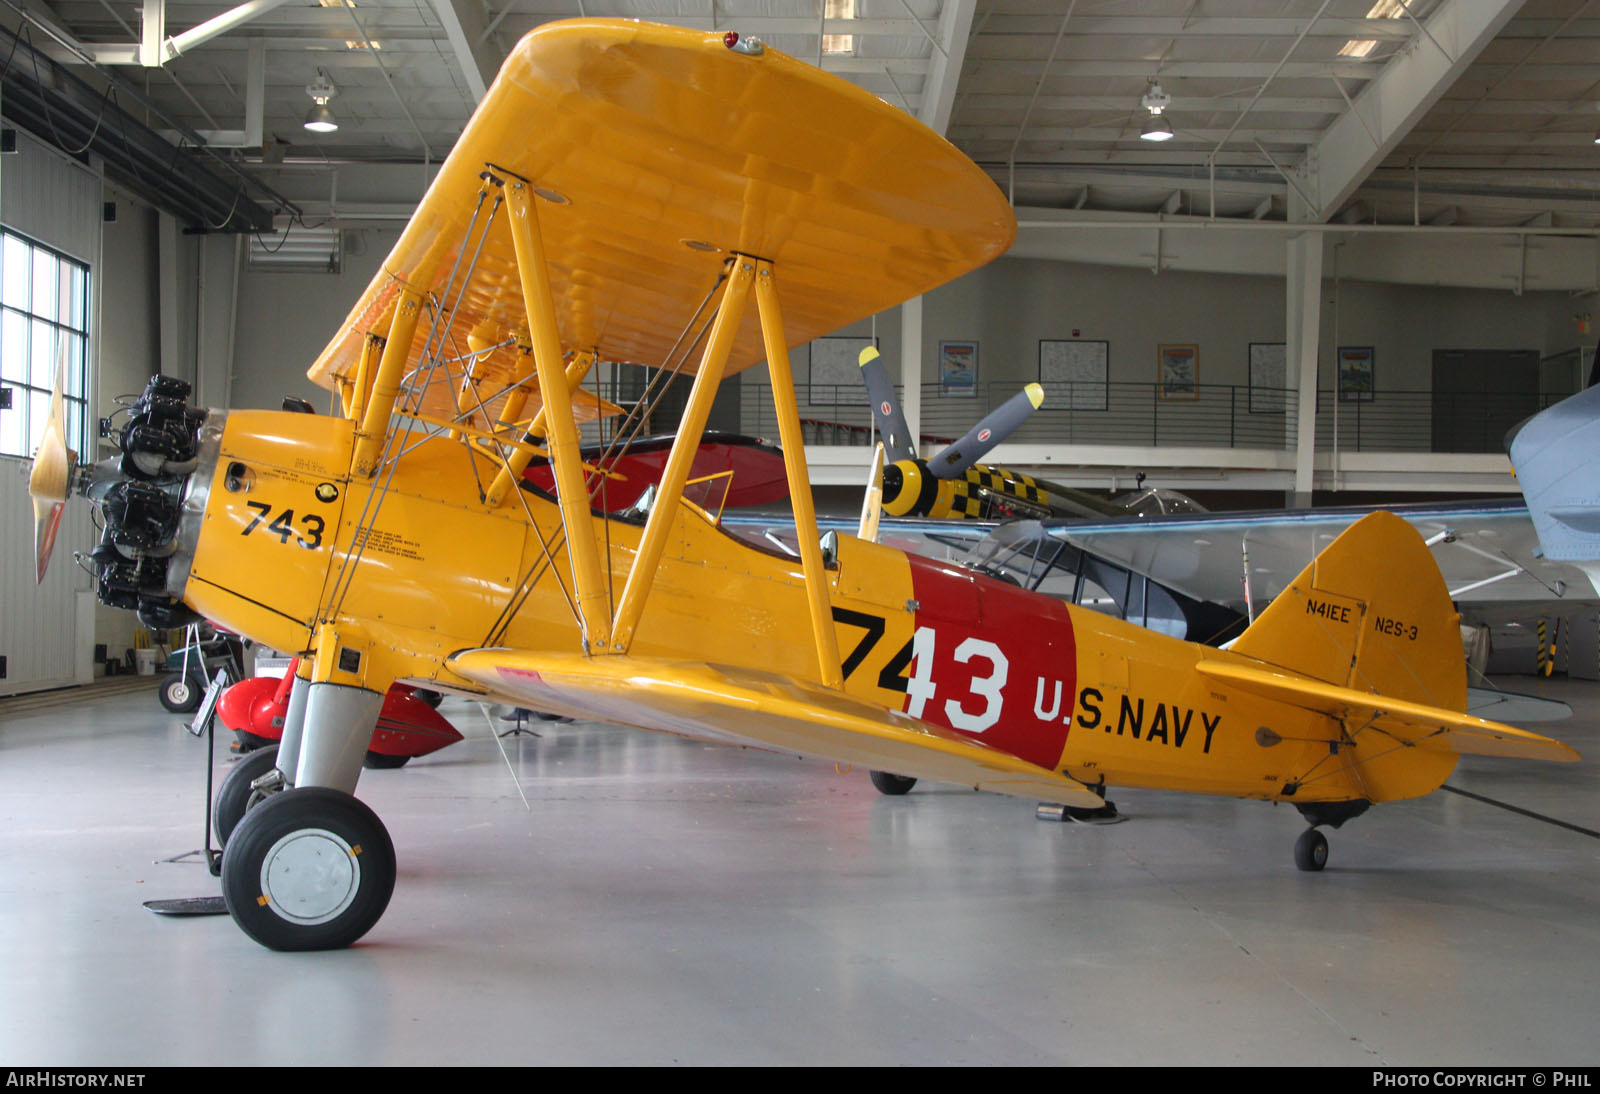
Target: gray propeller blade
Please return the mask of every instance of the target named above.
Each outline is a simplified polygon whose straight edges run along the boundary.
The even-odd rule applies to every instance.
[[[929,467],[936,479],[948,479],[959,476],[1019,427],[1043,402],[1044,392],[1039,383],[1030,383],[1020,392],[984,418],[965,435],[930,460]]]
[[[916,459],[915,444],[901,409],[898,398],[877,349],[870,346],[860,352],[859,361],[862,377],[872,403],[873,420],[884,443],[886,457],[891,462]]]

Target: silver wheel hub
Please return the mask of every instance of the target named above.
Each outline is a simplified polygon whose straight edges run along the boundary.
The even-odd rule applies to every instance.
[[[325,829],[303,829],[288,834],[276,842],[264,857],[260,873],[261,890],[273,911],[288,922],[309,926],[328,922],[344,912],[355,901],[360,881],[359,853],[343,838]]]

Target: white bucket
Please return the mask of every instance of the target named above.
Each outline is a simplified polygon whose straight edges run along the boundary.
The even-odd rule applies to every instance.
[[[154,676],[156,668],[157,654],[156,649],[135,649],[134,654],[137,674],[141,676]]]

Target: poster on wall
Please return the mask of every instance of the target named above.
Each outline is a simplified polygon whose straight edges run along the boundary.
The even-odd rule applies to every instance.
[[[1108,405],[1108,341],[1092,341],[1041,340],[1039,344],[1039,379],[1046,391],[1046,404],[1053,409],[1105,411]]]
[[[939,369],[940,397],[976,398],[978,370],[978,341],[940,341],[939,346]]]
[[[865,386],[860,377],[859,353],[875,343],[872,337],[825,337],[815,339],[810,344],[810,380],[806,400],[812,406],[867,405]]]
[[[1198,401],[1198,344],[1165,344],[1158,347],[1158,396],[1165,401]]]
[[[1337,352],[1337,385],[1339,402],[1364,402],[1375,401],[1375,359],[1374,346],[1361,347],[1340,347]]]
[[[1253,343],[1249,345],[1249,413],[1284,413],[1286,409],[1286,343]]]

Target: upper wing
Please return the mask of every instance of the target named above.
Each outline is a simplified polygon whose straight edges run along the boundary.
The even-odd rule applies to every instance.
[[[1052,534],[1090,553],[1122,565],[1192,597],[1244,610],[1244,555],[1248,551],[1252,598],[1258,608],[1283,590],[1323,547],[1372,509],[1345,507],[1311,510],[1214,514],[1050,526]],[[1391,509],[1427,539],[1446,533],[1450,539],[1433,546],[1434,557],[1454,598],[1460,603],[1518,602],[1593,597],[1595,592],[1579,569],[1533,557],[1537,543],[1526,508],[1510,501],[1463,504],[1402,506]]]
[[[533,186],[563,346],[596,351],[602,360],[662,365],[689,326],[731,254],[772,260],[791,346],[808,341],[937,286],[1002,254],[1015,235],[1015,221],[1002,194],[980,169],[934,132],[866,91],[770,48],[756,54],[734,53],[717,33],[614,20],[576,20],[543,25],[518,43],[383,267],[308,375],[326,388],[354,375],[364,337],[391,311],[403,285],[430,292],[448,327],[446,346],[494,345],[526,334],[527,323],[509,228],[493,225],[476,258],[477,275],[464,294],[443,293],[474,216],[482,172]],[[752,308],[727,365],[730,373],[766,358]],[[438,392],[423,405],[454,408],[454,394]]]
[[[1373,728],[1403,745],[1464,754],[1520,758],[1573,763],[1582,757],[1572,748],[1554,739],[1466,714],[1335,685],[1278,670],[1204,660],[1196,667],[1199,674],[1287,704],[1353,723],[1374,719]]]
[[[1103,806],[1103,800],[1078,782],[952,732],[820,686],[775,674],[695,662],[627,656],[589,657],[499,649],[480,649],[459,654],[446,663],[449,669],[526,706],[637,727],[835,760],[883,771],[1088,808]]]

